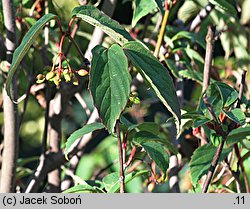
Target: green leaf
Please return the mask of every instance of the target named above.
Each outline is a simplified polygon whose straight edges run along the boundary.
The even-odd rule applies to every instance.
[[[139,43],[132,41],[134,42],[129,42],[124,45],[124,49],[125,53],[139,72],[143,77],[147,83],[152,89],[167,108],[173,115],[175,117],[177,125],[177,130],[179,130],[180,116],[180,109],[178,100],[173,82],[173,81],[166,68],[164,68],[162,64],[146,49]]]
[[[67,157],[68,152],[73,144],[80,138],[86,134],[90,133],[96,130],[104,128],[104,125],[100,123],[91,123],[93,124],[88,124],[83,126],[82,128],[77,130],[71,134],[69,138],[68,138],[66,142],[65,155]]]
[[[232,105],[237,99],[238,98],[238,94],[237,91],[228,85],[224,83],[220,82],[215,82],[211,85],[215,85],[217,88],[221,96],[223,104],[224,107],[228,107]]]
[[[31,46],[36,40],[39,34],[42,30],[46,23],[53,19],[56,19],[59,18],[55,15],[50,13],[45,15],[36,22],[25,35],[20,45],[14,52],[11,66],[10,67],[7,80],[7,92],[10,97],[11,97],[10,91],[10,87],[12,79],[17,70],[20,63],[25,55],[28,51]]]
[[[130,125],[128,128],[128,131],[131,131],[135,129],[139,131],[145,131],[150,132],[157,135],[160,133],[160,129],[159,131],[160,128],[158,124],[154,122],[144,122],[142,123]]]
[[[181,70],[180,72],[179,70],[179,75],[180,75],[184,78],[190,79],[197,82],[202,85],[203,81],[203,74],[197,71],[191,70]]]
[[[97,188],[90,185],[86,183],[87,184],[81,185],[77,185],[70,188],[62,192],[65,193],[100,193],[100,189],[99,191]]]
[[[245,140],[243,139],[248,139],[249,141],[250,137],[250,126],[246,126],[248,127],[240,127],[231,131],[228,136],[226,142],[227,146],[231,146],[232,144],[237,143],[240,141]]]
[[[106,190],[108,193],[113,193],[118,192],[118,191],[120,187],[120,183],[119,179],[120,175],[119,172],[116,172],[112,173],[103,178],[103,182]],[[129,182],[135,178],[140,176],[145,175],[149,176],[149,171],[147,170],[140,170],[142,171],[134,172],[130,173],[125,175],[125,184],[129,183]]]
[[[193,185],[196,186],[198,182],[198,181],[203,175],[207,173],[210,168],[211,164],[217,148],[215,147],[211,144],[206,144],[196,149],[192,156],[189,166],[190,166],[191,176],[191,180]],[[226,158],[226,157],[230,152],[233,149],[231,148],[227,149],[223,149],[223,150],[219,159],[219,163]]]
[[[153,0],[134,0],[134,11],[132,21],[132,27],[135,27],[136,23],[143,17],[152,12],[157,8],[157,5],[155,1]]]
[[[145,142],[140,145],[144,148],[144,149],[148,155],[156,164],[162,171],[165,175],[169,166],[169,156],[165,149],[164,148],[160,143],[154,142]]]
[[[200,116],[200,117],[195,119],[193,125],[194,128],[196,128],[205,124],[211,121],[212,120],[204,116]]]
[[[243,111],[239,108],[236,108],[228,112],[224,111],[225,114],[232,120],[237,123],[241,125],[241,126],[245,124],[246,120],[246,117]]]
[[[188,56],[191,60],[197,61],[203,64],[204,64],[204,60],[199,53],[194,50],[190,48],[184,48],[184,50]]]
[[[209,102],[213,108],[214,112],[216,116],[220,116],[218,115],[222,112],[223,106],[223,102],[221,98],[220,92],[218,90],[216,85],[211,84],[208,88],[207,87],[206,93],[208,97]],[[204,102],[203,97],[200,98],[199,110],[201,110],[207,118],[210,118],[210,115],[208,110]]]
[[[85,6],[80,6],[73,9],[72,13],[72,17],[75,17],[80,18],[85,21],[94,26],[99,27],[108,35],[112,38],[118,43],[122,45],[132,39],[129,33],[116,21],[112,19],[93,6],[91,5],[83,5]]]
[[[167,66],[171,71],[173,75],[177,78],[179,78],[179,69],[176,65],[176,62],[173,60],[169,59],[165,59],[165,61],[167,65]]]
[[[173,41],[171,42],[173,42],[179,39],[184,38],[189,39],[192,43],[196,43],[198,44],[205,49],[206,48],[205,39],[200,36],[197,34],[190,32],[185,31],[181,31],[179,32],[175,35],[173,36],[171,40]]]
[[[193,17],[198,14],[198,13],[200,9],[196,2],[192,0],[186,0],[181,6],[179,10],[178,11],[178,19],[179,19],[185,23]]]
[[[121,112],[125,109],[130,93],[130,85],[131,77],[128,70],[128,64],[127,59],[123,51],[119,45],[114,44],[108,49],[101,46],[96,46],[92,51],[93,55],[92,64],[92,68],[90,72],[90,80],[89,87],[93,98],[94,104],[97,108],[100,116],[104,124],[110,133],[113,133],[116,120],[120,118]]]
[[[146,142],[154,142],[162,144],[162,147],[164,143],[165,144],[167,148],[175,154],[178,154],[178,150],[176,149],[172,143],[165,139],[161,138],[158,136],[150,132],[146,131],[140,131],[135,134],[132,141],[135,145],[139,146],[143,146],[142,144]]]
[[[216,6],[217,6],[228,13],[236,17],[237,16],[237,12],[234,6],[229,3],[228,1],[222,0],[209,0],[209,2]]]

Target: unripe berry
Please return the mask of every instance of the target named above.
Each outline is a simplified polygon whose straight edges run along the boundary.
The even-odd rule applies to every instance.
[[[39,74],[36,76],[37,80],[41,80],[45,77],[44,76],[43,74]]]
[[[48,80],[52,79],[55,75],[56,74],[52,71],[51,71],[47,73],[46,76],[46,80]]]
[[[37,78],[36,84],[37,82],[39,84],[44,82],[45,78],[45,76],[41,74],[38,74],[36,78]]]
[[[83,69],[82,69],[78,71],[78,75],[83,76],[84,76],[88,75],[88,71]]]
[[[63,71],[63,75],[66,82],[72,81],[71,80],[71,76],[68,70],[67,69]]]

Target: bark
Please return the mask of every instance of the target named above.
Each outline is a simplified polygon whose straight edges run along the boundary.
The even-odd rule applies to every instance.
[[[16,170],[16,165],[18,154],[19,143],[18,138],[18,111],[17,104],[13,103],[8,96],[6,90],[6,86],[4,83],[3,90],[3,98],[4,120],[4,142],[3,147],[4,145],[2,160],[1,183],[0,188],[0,192],[4,193],[15,192]],[[13,55],[16,45],[16,39],[15,16],[14,11],[13,0],[2,0],[4,17],[9,17],[4,19],[4,23],[6,28],[6,60],[11,63]],[[17,78],[18,77],[14,76],[12,81],[11,88],[11,93],[12,97],[16,102],[17,98]]]
[[[62,113],[62,95],[59,91],[59,93],[57,93],[54,99],[50,101],[49,116],[49,142],[50,152],[55,153],[59,152],[60,151],[61,143],[61,131]],[[60,167],[55,170],[49,173],[48,178],[48,192],[60,192],[61,184],[61,171]]]

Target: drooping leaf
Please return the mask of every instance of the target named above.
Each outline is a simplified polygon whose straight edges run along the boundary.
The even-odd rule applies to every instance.
[[[143,77],[147,83],[152,89],[167,108],[173,115],[175,117],[177,125],[177,130],[179,130],[180,116],[180,109],[178,100],[174,86],[173,81],[168,72],[158,60],[146,49],[138,42],[128,42],[123,46],[125,53],[139,72]]]
[[[128,41],[132,40],[131,36],[129,34],[119,23],[103,13],[95,7],[91,5],[83,5],[85,6],[80,6],[73,9],[72,13],[72,17],[75,17],[80,18],[85,21],[94,26],[99,27],[108,35],[112,38],[118,43],[122,45]]]
[[[134,0],[134,10],[132,22],[132,27],[135,27],[136,23],[143,17],[152,12],[157,8],[157,5],[155,1],[153,0]]]
[[[162,145],[156,142],[144,142],[146,143],[142,143],[141,145],[145,150],[148,155],[156,164],[162,171],[165,175],[169,165],[169,156],[168,154]]]
[[[112,173],[103,178],[103,182],[106,190],[108,193],[114,193],[118,192],[118,191],[120,187],[120,182],[119,178],[120,176],[119,172],[116,172]],[[140,176],[147,175],[147,176],[149,175],[149,171],[147,170],[141,170],[141,171],[129,173],[130,174],[125,174],[125,185],[135,178]]]
[[[169,157],[165,149],[163,144],[164,140],[157,136],[149,132],[143,131],[135,134],[135,135],[133,138],[133,143],[137,146],[143,147],[146,152],[148,155],[157,165],[165,174],[167,170],[169,163]],[[177,150],[174,150],[175,153],[178,152]],[[174,149],[174,146],[171,147]]]
[[[10,97],[11,97],[10,91],[10,87],[12,79],[17,70],[20,63],[28,51],[31,46],[36,40],[39,34],[42,30],[43,28],[46,24],[47,23],[53,19],[57,19],[58,17],[55,15],[50,13],[45,15],[36,22],[25,35],[19,47],[18,46],[14,52],[11,66],[10,67],[7,80],[7,92]]]
[[[220,82],[214,82],[213,85],[215,85],[217,88],[221,96],[223,104],[224,107],[228,107],[234,103],[237,99],[238,98],[238,94],[237,91],[228,85],[224,83]]]
[[[190,32],[185,31],[181,31],[179,32],[175,35],[173,36],[171,40],[173,41],[171,42],[173,42],[179,39],[184,38],[189,39],[191,42],[199,44],[199,45],[205,49],[206,48],[205,39],[200,36],[197,34]]]
[[[82,137],[86,134],[87,134],[99,129],[103,129],[104,127],[104,125],[100,123],[91,123],[93,124],[88,124],[83,126],[82,128],[77,130],[71,134],[69,138],[67,139],[66,144],[65,152],[66,158],[68,153],[68,152],[77,140]]]
[[[175,154],[179,153],[178,152],[178,151],[170,141],[162,138],[150,132],[146,131],[140,131],[135,134],[132,141],[135,145],[139,146],[143,146],[142,144],[146,142],[154,142],[158,143],[162,146],[166,145],[166,149],[167,148]]]
[[[210,167],[217,148],[211,144],[206,144],[196,149],[192,156],[189,166],[190,166],[191,176],[191,180],[193,185],[196,186],[198,182],[198,181],[203,175],[207,173]],[[220,162],[225,159],[232,149],[233,148],[229,148],[227,149],[223,149],[223,150],[219,159],[219,163]]]
[[[130,85],[131,77],[128,70],[128,63],[123,51],[119,45],[114,44],[108,49],[101,46],[96,46],[92,51],[93,55],[92,64],[92,68],[90,72],[90,81],[89,85],[91,93],[93,98],[94,104],[97,108],[100,116],[104,124],[110,133],[114,131],[114,127],[117,119],[119,119],[121,113],[124,109],[126,105],[129,98],[130,90]]]
[[[228,112],[224,111],[225,114],[232,120],[237,123],[241,125],[241,126],[245,124],[246,120],[246,117],[243,111],[239,108],[236,108]]]

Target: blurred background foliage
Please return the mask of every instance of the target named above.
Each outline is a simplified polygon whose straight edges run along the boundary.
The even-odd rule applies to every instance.
[[[178,0],[171,11],[164,39],[168,52],[168,58],[161,58],[162,63],[171,71],[173,79],[183,78],[183,111],[195,111],[201,94],[201,86],[198,77],[202,74],[204,65],[205,46],[205,38],[207,31],[207,26],[211,23],[215,25],[217,31],[227,30],[221,34],[215,45],[212,79],[223,81],[238,89],[242,69],[249,70],[250,60],[249,48],[250,44],[250,15],[249,11],[250,1],[246,0],[236,1],[232,0],[224,1],[232,7],[223,8],[217,5],[207,18],[203,21],[195,33],[184,33],[185,28],[190,24],[200,11],[208,4],[208,0]],[[39,102],[38,95],[44,96],[42,91],[30,96],[20,129],[20,151],[18,165],[18,177],[21,188],[25,184],[38,163],[44,126],[44,111]],[[76,171],[76,182],[101,179],[111,172],[119,171],[117,162],[118,156],[116,139],[105,132],[92,140],[81,159]],[[129,0],[118,0],[113,18],[126,27],[134,37],[144,42],[150,49],[154,49],[155,41],[160,30],[156,26],[161,14],[157,9],[151,10],[135,24],[133,29],[131,25],[135,1]],[[170,136],[168,128],[170,124],[168,120],[171,116],[152,92],[145,84],[140,83],[137,90],[141,103],[133,106],[125,111],[126,118],[135,123],[154,121],[164,129],[168,140]],[[24,95],[29,84],[28,80],[34,84],[36,75],[43,71],[43,52],[44,38],[42,33],[23,61],[19,75],[19,96]],[[187,124],[183,129],[179,141],[179,148],[180,170],[179,175],[181,192],[188,192],[192,190],[192,185],[190,181],[188,163],[193,152],[199,143],[198,139],[192,135],[192,127]],[[62,147],[71,133],[84,125],[88,118],[86,112],[74,97],[64,111],[66,113],[62,123]],[[16,16],[25,19],[22,25],[17,20],[18,44],[24,34],[45,12],[34,6],[34,0],[15,0]],[[74,7],[78,6],[80,1],[74,0],[49,0],[49,12],[57,14],[60,18],[65,29],[71,17],[71,12]],[[151,188],[144,177],[137,177],[126,186],[127,192],[169,192],[169,182],[155,185]],[[76,34],[75,40],[84,53],[92,36],[93,27],[86,23],[82,22]],[[57,25],[52,20],[50,34],[49,45],[47,46],[48,56],[51,60],[57,54],[59,38]],[[76,67],[81,65],[81,60],[73,46],[68,55],[71,64]],[[87,88],[87,83],[85,79],[84,89],[80,94],[92,112],[93,104]],[[175,63],[171,63],[176,53],[180,55],[179,61],[182,65],[183,73],[176,69]],[[5,36],[5,29],[3,23],[2,5],[0,0],[0,25],[1,37]],[[245,96],[249,100],[250,84],[249,86],[250,77],[247,73]],[[244,163],[250,182],[250,157]],[[100,9],[104,1],[96,1],[92,0],[88,3],[95,5]],[[112,41],[109,37],[105,37],[103,45],[110,46]],[[3,115],[1,106],[0,119],[0,127],[3,127]],[[231,184],[227,189],[235,192],[235,185]],[[143,169],[148,166],[142,163],[138,168]],[[21,100],[19,107],[20,111],[24,108]],[[0,54],[0,62],[5,59],[4,55]],[[223,189],[218,182],[217,190]],[[64,164],[63,171],[68,167]],[[249,151],[243,149],[243,153]],[[66,175],[62,171],[62,176]],[[22,10],[19,9],[22,4]],[[107,166],[109,167],[102,171]],[[2,141],[2,134],[0,140]]]

